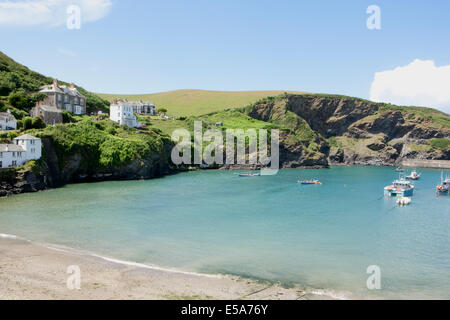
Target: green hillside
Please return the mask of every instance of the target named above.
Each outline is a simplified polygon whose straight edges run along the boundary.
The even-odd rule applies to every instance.
[[[152,94],[134,95],[104,94],[97,94],[110,102],[116,98],[127,99],[131,101],[138,100],[149,101],[153,103],[158,107],[165,107],[170,115],[179,116],[195,116],[233,108],[240,108],[256,102],[261,99],[270,96],[275,96],[284,93],[284,91],[218,91],[196,90],[178,90]],[[289,92],[292,93],[302,93],[300,92]]]
[[[51,84],[53,79],[33,71],[12,59],[0,51],[0,112],[6,111],[6,109],[10,109],[17,118],[21,119],[28,114],[29,111],[41,97],[37,92],[41,86]],[[82,88],[77,86],[78,91],[86,97],[87,111],[90,112],[100,110],[105,111],[109,111],[109,103],[96,95]],[[58,81],[62,84],[68,85],[68,82]]]

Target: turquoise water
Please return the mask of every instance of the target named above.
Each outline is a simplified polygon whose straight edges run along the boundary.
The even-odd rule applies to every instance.
[[[335,167],[328,170],[285,170],[274,176],[247,178],[238,178],[236,172],[208,171],[185,173],[148,181],[113,182],[73,185],[58,189],[35,194],[26,194],[0,200],[0,233],[17,235],[34,241],[57,244],[86,250],[114,258],[196,272],[232,274],[284,283],[343,297],[422,298],[450,298],[450,197],[437,197],[434,189],[440,178],[440,171],[422,169],[422,179],[417,182],[412,204],[407,207],[397,207],[394,198],[383,197],[383,187],[398,177],[392,168],[362,167]],[[381,268],[381,290],[368,291],[366,268],[375,264]],[[297,184],[298,178],[320,178],[324,185],[301,186]]]

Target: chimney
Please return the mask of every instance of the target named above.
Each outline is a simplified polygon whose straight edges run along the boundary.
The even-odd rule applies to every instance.
[[[58,83],[57,79],[53,79],[53,86],[55,86],[55,88],[58,84]]]
[[[75,88],[75,84],[73,83],[71,83],[70,88],[73,89]]]

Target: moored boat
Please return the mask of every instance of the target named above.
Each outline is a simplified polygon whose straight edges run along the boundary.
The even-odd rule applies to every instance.
[[[410,175],[406,176],[405,178],[409,180],[416,180],[420,179],[421,174],[417,173],[417,171],[415,170],[413,170]]]
[[[396,202],[398,206],[399,205],[402,206],[409,205],[411,203],[412,199],[410,197],[406,197],[400,196],[402,197],[398,197]]]
[[[441,184],[436,187],[436,191],[438,195],[450,195],[450,179],[448,178],[447,177],[444,181],[443,174],[442,172],[441,177]]]
[[[262,175],[259,173],[257,174],[247,173],[245,174],[240,174],[237,176],[242,177],[258,177]]]
[[[319,180],[315,179],[313,180],[299,180],[298,183],[302,185],[309,185],[318,184],[322,184]]]
[[[396,196],[409,197],[413,196],[414,190],[414,186],[411,182],[404,179],[405,178],[401,178],[399,179],[394,181],[393,184],[384,188],[384,194],[388,196]]]

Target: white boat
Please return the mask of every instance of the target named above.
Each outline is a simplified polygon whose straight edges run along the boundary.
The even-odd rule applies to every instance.
[[[409,180],[418,180],[420,178],[421,174],[417,173],[416,169],[415,171],[414,169],[409,176],[408,174],[405,178]]]
[[[398,197],[396,202],[398,206],[399,205],[402,206],[409,205],[411,203],[412,199],[409,197],[405,197],[401,196],[399,197]]]

